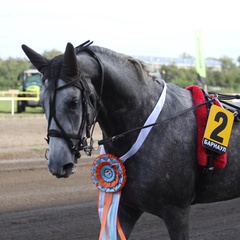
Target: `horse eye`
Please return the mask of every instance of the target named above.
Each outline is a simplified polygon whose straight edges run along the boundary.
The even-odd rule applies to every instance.
[[[76,99],[72,99],[72,100],[68,102],[68,107],[72,110],[76,109],[78,107],[79,101]]]

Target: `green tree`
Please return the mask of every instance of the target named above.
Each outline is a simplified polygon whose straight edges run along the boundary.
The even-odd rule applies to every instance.
[[[18,83],[17,79],[18,75],[23,71],[31,68],[35,68],[25,57],[24,59],[18,58],[13,58],[9,57],[8,59],[4,60],[0,58],[0,90],[5,90],[11,88],[18,88],[19,81]],[[51,59],[56,56],[62,54],[60,51],[54,49],[50,51],[44,51],[43,55],[47,58]]]
[[[194,59],[193,56],[192,56],[189,54],[184,52],[184,54],[183,52],[180,56],[180,58],[185,59]]]
[[[225,70],[230,70],[236,68],[236,66],[232,59],[226,56],[223,57],[218,60],[222,63],[222,70],[227,71]]]
[[[237,59],[238,65],[239,68],[240,66],[240,55]]]
[[[25,59],[15,58],[10,58],[12,57],[9,58],[5,60],[0,59],[0,89],[3,90],[10,88],[17,88],[18,84],[17,78],[19,73],[24,70],[29,68],[29,62]]]
[[[48,59],[50,59],[55,58],[53,57],[63,54],[61,52],[55,49],[54,49],[50,51],[44,51],[42,55]]]
[[[168,82],[170,82],[184,88],[190,85],[196,84],[196,77],[197,75],[195,69],[192,67],[188,69],[180,68],[178,67],[174,64],[170,65],[162,65],[160,69],[159,70],[160,73],[164,71],[165,71],[165,80]]]
[[[221,87],[222,92],[240,92],[240,67],[236,66],[232,59],[225,56],[224,58],[216,59],[222,63],[222,71],[215,71],[217,70],[206,68],[207,76],[206,80],[207,86]],[[165,66],[164,64],[159,70],[160,73],[165,72],[164,76],[166,81],[173,83],[181,87],[186,87],[190,85],[197,85],[196,81],[197,75],[195,68],[191,67],[186,69],[182,68],[179,68],[174,64]],[[186,56],[188,54],[183,54]],[[240,56],[239,59],[240,61]]]

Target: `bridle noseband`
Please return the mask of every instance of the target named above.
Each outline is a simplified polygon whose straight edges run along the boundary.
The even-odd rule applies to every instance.
[[[66,142],[71,152],[75,155],[76,159],[81,157],[80,152],[83,149],[87,155],[91,156],[91,153],[94,148],[93,147],[94,142],[92,138],[94,128],[96,123],[97,115],[99,111],[96,106],[100,106],[100,101],[93,103],[90,98],[93,95],[90,90],[86,80],[83,74],[80,74],[79,78],[78,78],[59,87],[58,86],[58,80],[60,77],[62,63],[59,63],[57,67],[57,73],[53,81],[53,92],[50,98],[49,104],[50,106],[50,113],[48,121],[48,132],[46,140],[49,145],[50,138],[53,137],[63,138]],[[82,121],[79,129],[77,134],[71,134],[67,133],[59,122],[56,116],[56,93],[61,90],[71,86],[73,85],[81,91],[82,99],[81,98],[82,106]],[[87,47],[93,42],[87,41],[76,48],[76,54],[84,51],[86,52],[95,59],[96,59],[100,67],[101,73],[101,84],[100,95],[99,99],[101,99],[102,91],[104,76],[104,72],[102,63],[98,56],[91,50]],[[90,105],[95,105],[96,110],[95,115],[91,123],[88,117],[89,109],[90,108],[94,106]],[[52,119],[54,120],[59,130],[55,129],[50,129]],[[48,159],[47,155],[48,149],[47,150],[45,155],[46,159]],[[73,143],[72,139],[76,140],[76,144]],[[51,62],[49,66],[49,72],[51,69]],[[87,139],[91,139],[90,140],[89,146]],[[86,136],[83,134],[86,133]]]

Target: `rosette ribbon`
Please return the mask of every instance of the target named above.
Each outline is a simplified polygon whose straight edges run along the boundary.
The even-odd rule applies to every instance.
[[[127,178],[125,169],[123,163],[128,159],[132,157],[140,148],[144,142],[152,128],[151,126],[141,130],[136,141],[129,150],[129,151],[119,158],[113,155],[106,153],[103,145],[100,152],[102,154],[96,159],[92,165],[92,177],[93,181],[99,189],[98,210],[99,216],[101,223],[101,228],[100,233],[99,240],[117,240],[117,231],[119,235],[121,240],[126,240],[125,236],[120,225],[118,217],[118,208],[121,194],[121,190],[124,186]],[[150,125],[156,121],[161,112],[165,102],[167,86],[163,80],[164,86],[162,92],[158,101],[145,123],[144,126]]]
[[[121,190],[124,186],[126,182],[127,178],[126,171],[124,166],[121,160],[115,156],[110,154],[102,154],[96,158],[92,165],[91,175],[93,181],[99,190],[98,192],[99,196],[98,207],[99,211],[99,217],[101,221],[101,227],[99,239],[100,240],[104,239],[109,240],[113,240],[117,239],[116,225],[121,240],[126,240],[118,219],[118,207],[121,194]]]

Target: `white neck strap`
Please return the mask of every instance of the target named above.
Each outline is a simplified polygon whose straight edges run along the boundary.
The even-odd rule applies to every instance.
[[[152,126],[149,127],[141,129],[137,139],[128,152],[121,157],[119,158],[123,161],[121,162],[124,162],[135,154],[140,148],[147,137],[152,128]],[[166,96],[166,92],[167,86],[165,82],[164,80],[164,87],[161,95],[155,107],[152,112],[149,116],[144,125],[144,126],[149,125],[155,123],[162,110],[163,106],[165,102]],[[101,154],[104,154],[105,152],[104,146],[103,145],[100,151]]]

